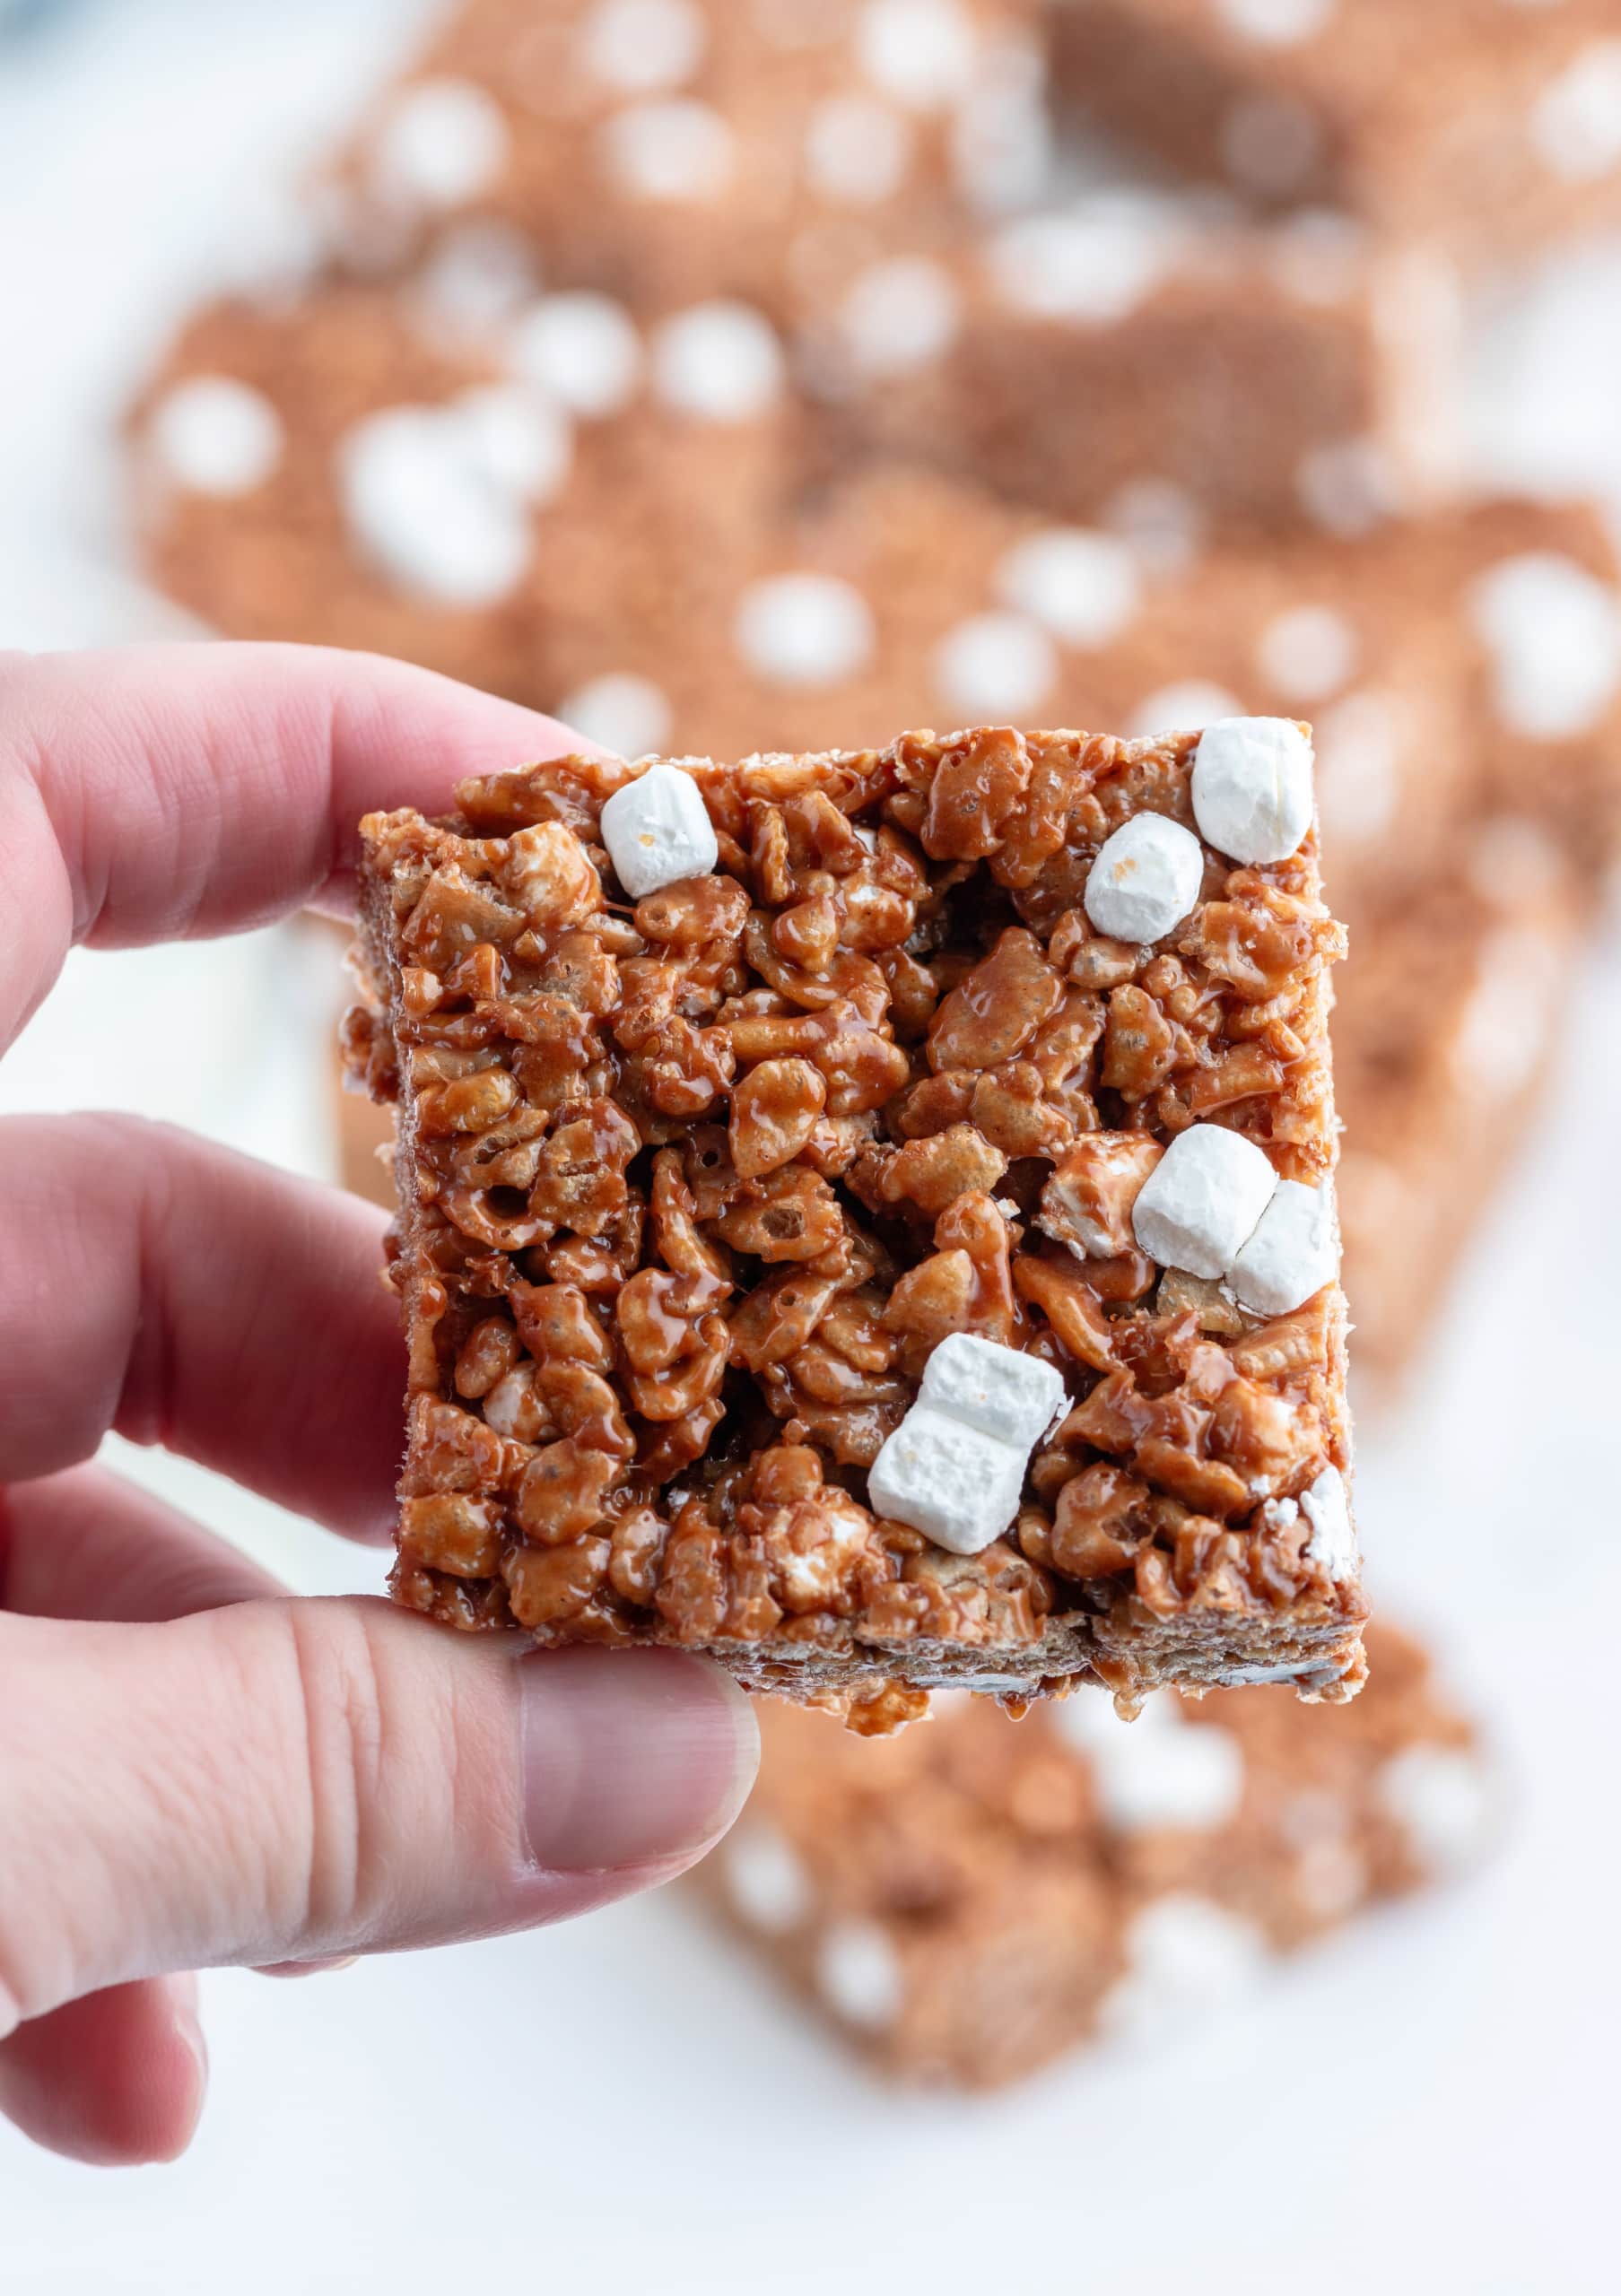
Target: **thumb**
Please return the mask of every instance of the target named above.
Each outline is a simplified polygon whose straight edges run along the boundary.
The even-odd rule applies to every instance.
[[[304,1960],[442,1942],[526,1926],[587,1909],[682,1871],[728,1826],[748,1789],[758,1746],[752,1709],[732,1683],[680,1652],[579,1650],[516,1656],[504,1640],[466,1640],[378,1601],[262,1601],[161,1624],[111,1626],[0,1617],[0,1729],[9,1753],[0,1775],[0,2032],[94,1988],[196,1966]]]

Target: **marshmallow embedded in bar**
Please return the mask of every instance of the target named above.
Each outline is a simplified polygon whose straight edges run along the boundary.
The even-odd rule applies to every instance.
[[[1016,1511],[1028,1457],[1028,1447],[1017,1448],[941,1410],[919,1402],[887,1439],[867,1475],[870,1502],[878,1518],[907,1524],[948,1552],[969,1556],[982,1552],[1008,1527]]]
[[[1312,824],[1314,809],[1312,742],[1302,725],[1282,718],[1227,718],[1207,726],[1200,735],[1191,781],[1191,803],[1201,836],[1219,852],[1246,865],[1276,864],[1296,851]]]
[[[965,1333],[953,1333],[941,1341],[931,1352],[923,1374],[919,1400],[969,1426],[1026,1450],[1045,1433],[1066,1404],[1062,1375],[1040,1357]]]
[[[1279,1181],[1251,1236],[1232,1263],[1227,1280],[1235,1297],[1244,1306],[1260,1314],[1281,1315],[1297,1308],[1336,1275],[1339,1262],[1339,1239],[1331,1184],[1309,1188],[1294,1181]]]
[[[601,811],[601,833],[616,873],[628,895],[638,900],[671,884],[714,871],[719,856],[716,834],[693,777],[667,762],[656,762],[606,800]]]
[[[1263,1216],[1277,1184],[1277,1175],[1264,1151],[1240,1134],[1212,1123],[1197,1124],[1175,1137],[1136,1198],[1132,1216],[1137,1245],[1155,1262],[1212,1281],[1224,1277]]]
[[[1204,857],[1198,839],[1177,822],[1152,813],[1136,815],[1111,834],[1099,852],[1087,880],[1085,902],[1087,916],[1101,934],[1129,943],[1148,944],[1161,940],[1184,920],[1198,901],[1204,871]]]

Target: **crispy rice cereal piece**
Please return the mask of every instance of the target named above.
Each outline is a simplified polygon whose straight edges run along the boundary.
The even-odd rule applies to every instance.
[[[1348,1285],[1356,1303],[1355,1359],[1359,1381],[1370,1378],[1381,1400],[1391,1401],[1417,1358],[1449,1294],[1450,1280],[1490,1200],[1523,1146],[1540,1106],[1548,1065],[1564,1041],[1591,909],[1591,895],[1538,814],[1499,814],[1460,830],[1453,867],[1358,917],[1352,956],[1338,979],[1335,1022],[1337,1096],[1348,1132],[1338,1182]]]
[[[1428,1658],[1408,1637],[1382,1623],[1370,1630],[1371,1685],[1353,1705],[1303,1720],[1279,1689],[1222,1692],[1196,1705],[1162,1695],[1127,1726],[1099,1701],[1074,1696],[1014,1725],[977,1700],[951,1704],[932,1727],[879,1746],[856,1742],[819,1718],[772,1701],[762,1709],[765,1755],[758,1785],[737,1829],[685,1886],[879,2071],[907,2081],[980,2090],[1011,2083],[1077,2047],[1176,2031],[1256,1977],[1270,1959],[1318,1939],[1375,1903],[1454,1876],[1487,1845],[1495,1813],[1495,1783],[1473,1728],[1436,1683]]]
[[[412,1362],[396,1598],[465,1627],[519,1623],[540,1642],[674,1643],[714,1653],[749,1687],[855,1701],[859,1727],[893,1727],[937,1683],[989,1677],[1003,1695],[1034,1696],[1070,1675],[1104,1682],[1127,1705],[1160,1681],[1203,1687],[1263,1665],[1313,1698],[1351,1696],[1363,1674],[1354,1543],[1322,1529],[1323,1494],[1348,1465],[1344,1302],[1336,1283],[1269,1321],[1127,1247],[1094,1258],[1068,1247],[1069,1174],[1107,1135],[1170,1144],[1201,1122],[1239,1134],[1286,1181],[1327,1181],[1337,1147],[1325,1021],[1343,935],[1320,901],[1314,828],[1286,860],[1248,869],[1205,847],[1201,897],[1175,932],[1145,948],[1099,938],[1081,905],[1093,857],[1115,827],[1142,811],[1194,821],[1196,736],[1142,741],[994,729],[823,756],[686,761],[719,834],[719,870],[628,903],[615,890],[597,817],[635,769],[576,757],[462,785],[457,816],[371,815],[364,825],[361,1005],[348,1023],[352,1065],[399,1109],[397,1283]],[[867,1470],[915,1400],[930,1351],[948,1331],[1035,1352],[1060,1372],[1074,1407],[1033,1452],[1017,1522],[978,1554],[949,1553],[865,1505]]]
[[[1117,136],[1132,139],[1183,173],[1223,182],[1268,204],[1336,209],[1391,238],[1427,241],[1488,266],[1569,231],[1600,227],[1621,211],[1621,112],[1615,13],[1608,0],[1562,0],[1558,6],[1482,4],[1474,0],[1055,0],[1053,70],[1059,91]],[[1437,118],[1436,90],[1444,90],[1444,121]]]

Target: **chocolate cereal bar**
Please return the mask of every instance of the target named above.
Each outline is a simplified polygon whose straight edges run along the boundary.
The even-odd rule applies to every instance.
[[[728,1839],[687,1885],[844,2039],[885,2074],[911,2082],[982,2090],[1015,2081],[1078,2047],[1169,2037],[1249,1988],[1272,1959],[1320,1937],[1373,1905],[1454,1876],[1487,1846],[1495,1816],[1496,1787],[1476,1735],[1410,1638],[1381,1623],[1370,1631],[1371,1685],[1353,1707],[1302,1719],[1278,1690],[1221,1692],[1197,1705],[1162,1695],[1126,1726],[1100,1700],[1073,1696],[1014,1725],[977,1700],[949,1704],[931,1727],[874,1746],[774,1700],[762,1707],[764,1761],[750,1806]]]
[[[1136,741],[993,727],[857,752],[630,763],[574,757],[460,785],[456,815],[375,814],[363,823],[362,1004],[348,1028],[353,1066],[398,1109],[397,1282],[410,1337],[410,1387],[395,1597],[464,1628],[520,1625],[539,1642],[667,1643],[710,1652],[750,1688],[849,1704],[861,1726],[885,1728],[953,1682],[1020,1700],[1077,1678],[1105,1683],[1127,1708],[1155,1685],[1286,1680],[1308,1699],[1350,1697],[1363,1677],[1332,1175],[1337,1141],[1325,1022],[1343,934],[1320,900],[1308,732],[1281,718]]]
[[[1130,138],[1183,173],[1225,182],[1269,204],[1333,209],[1390,236],[1427,242],[1477,265],[1537,250],[1563,232],[1599,228],[1615,220],[1621,199],[1615,13],[1609,0],[1560,0],[1557,5],[1499,4],[1491,0],[1052,0],[1053,66],[1058,88],[1116,135]]]

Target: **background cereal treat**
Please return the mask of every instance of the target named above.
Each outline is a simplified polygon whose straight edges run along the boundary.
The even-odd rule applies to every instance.
[[[1457,1877],[1482,1854],[1496,1827],[1498,1790],[1475,1730],[1437,1683],[1425,1651],[1393,1626],[1370,1629],[1371,1684],[1355,1704],[1302,1723],[1282,1691],[1223,1692],[1197,1705],[1160,1695],[1131,1726],[1085,1695],[1053,1702],[1013,1729],[979,1701],[946,1702],[935,1726],[879,1748],[851,1743],[826,1722],[773,1701],[762,1709],[765,1752],[760,1785],[739,1827],[690,1885],[716,1916],[877,2069],[903,2081],[980,2090],[1022,2079],[1067,2051],[1163,2039],[1249,1993],[1273,1960],[1323,1936],[1378,1902]]]
[[[462,786],[458,816],[375,815],[365,823],[363,990],[348,1037],[356,1077],[398,1105],[400,1217],[394,1265],[412,1349],[397,1598],[465,1628],[518,1622],[541,1641],[669,1642],[712,1652],[750,1686],[846,1704],[859,1728],[889,1728],[946,1682],[1021,1700],[1076,1676],[1105,1683],[1127,1707],[1157,1682],[1287,1681],[1310,1698],[1348,1698],[1363,1673],[1332,1178],[1337,1144],[1325,1022],[1343,935],[1320,902],[1306,729],[1289,721],[1242,720],[1133,744],[1076,734],[909,735],[881,751],[631,765],[575,757]],[[1135,942],[1097,929],[1146,825],[1179,853]]]

